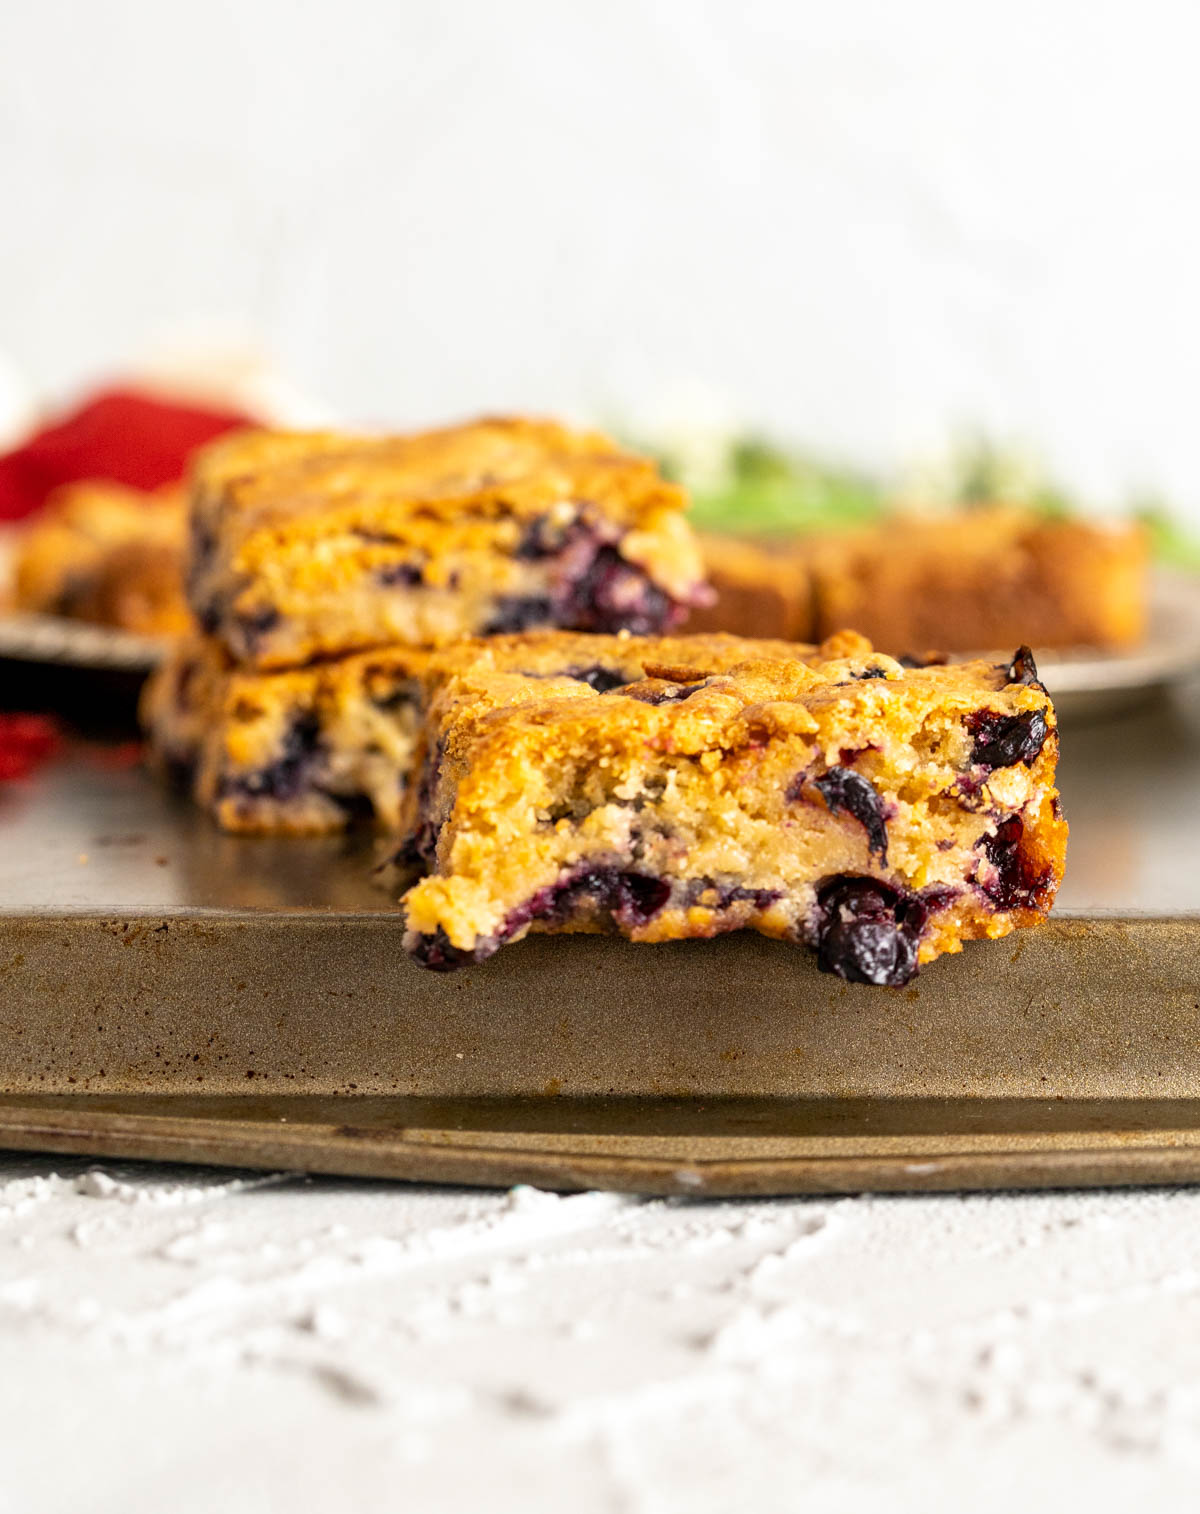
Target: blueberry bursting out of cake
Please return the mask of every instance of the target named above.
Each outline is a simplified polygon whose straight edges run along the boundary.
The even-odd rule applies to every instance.
[[[486,660],[431,704],[427,737],[433,755],[414,802],[426,873],[405,895],[407,949],[420,964],[440,971],[485,958],[531,931],[607,931],[647,944],[747,928],[812,949],[819,967],[852,983],[899,987],[933,958],[977,937],[998,937],[1045,916],[1061,878],[1067,833],[1054,784],[1057,741],[1054,713],[1027,648],[1010,665],[903,666],[848,632],[815,649],[723,638],[648,638],[635,644],[644,677],[619,680],[600,654],[584,665],[575,636],[557,664],[526,675]]]
[[[635,635],[659,634],[677,624],[687,614],[687,606],[671,599],[641,567],[621,556],[612,528],[586,506],[567,526],[556,529],[550,517],[538,517],[527,527],[515,555],[518,561],[543,565],[548,579],[545,591],[531,595],[501,597],[484,631],[490,635],[520,632],[539,626],[558,626],[587,632],[610,633],[626,630]]]

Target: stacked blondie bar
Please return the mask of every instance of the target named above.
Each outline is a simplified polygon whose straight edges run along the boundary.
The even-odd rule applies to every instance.
[[[607,437],[537,420],[492,419],[398,438],[246,431],[221,441],[199,455],[191,479],[187,590],[200,629],[149,688],[144,709],[162,763],[189,776],[198,797],[228,830],[302,834],[339,829],[364,816],[387,828],[397,825],[417,731],[417,687],[433,649],[459,639],[543,627],[647,633],[669,628],[706,597],[699,553],[683,515],[685,498],[649,461],[624,454]]]
[[[670,632],[707,594],[681,491],[603,437],[544,422],[498,419],[405,438],[250,433],[219,442],[199,459],[192,481],[188,594],[200,628],[148,687],[144,710],[154,752],[231,831],[300,834],[340,829],[364,818],[394,836],[395,876],[405,875],[406,948],[419,963],[439,970],[482,959],[531,931],[613,931],[649,943],[745,928],[811,946],[823,967],[854,981],[900,985],[924,962],[972,937],[1002,935],[1045,914],[1061,877],[1066,835],[1054,784],[1057,742],[1053,709],[1026,651],[1007,664],[903,665],[851,632],[814,645]]]

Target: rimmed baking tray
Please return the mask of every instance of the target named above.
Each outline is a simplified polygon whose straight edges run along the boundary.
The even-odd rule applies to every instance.
[[[1066,732],[1063,787],[1073,834],[1061,909],[1049,925],[936,962],[905,990],[867,990],[818,973],[806,954],[745,933],[711,942],[640,948],[602,937],[532,938],[459,975],[429,975],[404,958],[393,902],[371,882],[369,841],[253,841],[226,837],[101,748],[81,748],[28,784],[0,792],[0,1146],[415,1179],[718,1194],[1171,1182],[1200,1179],[1200,704],[1181,696],[1131,717]]]

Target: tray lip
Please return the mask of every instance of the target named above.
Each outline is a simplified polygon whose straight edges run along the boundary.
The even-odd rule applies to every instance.
[[[113,1160],[146,1160],[398,1181],[455,1183],[486,1188],[526,1184],[564,1192],[595,1188],[638,1194],[705,1198],[863,1192],[946,1192],[1179,1184],[1200,1181],[1200,1146],[1175,1146],[1166,1140],[1099,1148],[1064,1145],[1050,1149],[937,1154],[924,1151],[911,1153],[674,1158],[444,1145],[373,1133],[363,1140],[346,1127],[309,1139],[298,1125],[285,1133],[262,1122],[272,1135],[239,1139],[223,1128],[237,1121],[176,1116],[92,1113],[89,1120],[77,1107],[65,1120],[49,1117],[44,1105],[24,1107],[8,1100],[0,1109],[0,1149]],[[64,1113],[87,1095],[59,1094]],[[355,1096],[345,1095],[347,1113],[352,1112]]]

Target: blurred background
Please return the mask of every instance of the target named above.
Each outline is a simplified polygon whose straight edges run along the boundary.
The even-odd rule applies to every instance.
[[[551,3],[217,0],[204,6],[113,0],[102,6],[45,0],[8,11],[0,67],[0,167],[6,276],[0,287],[1,418],[69,398],[109,375],[200,350],[254,352],[287,384],[295,416],[407,425],[488,409],[532,408],[595,418],[647,435],[716,427],[755,431],[888,472],[939,457],[958,437],[977,434],[1037,457],[1060,484],[1104,508],[1160,496],[1179,520],[1200,525],[1200,452],[1193,437],[1200,370],[1198,11],[1186,4],[1017,3],[984,9],[934,0],[837,6],[749,0],[735,6],[664,0],[569,6]]]

